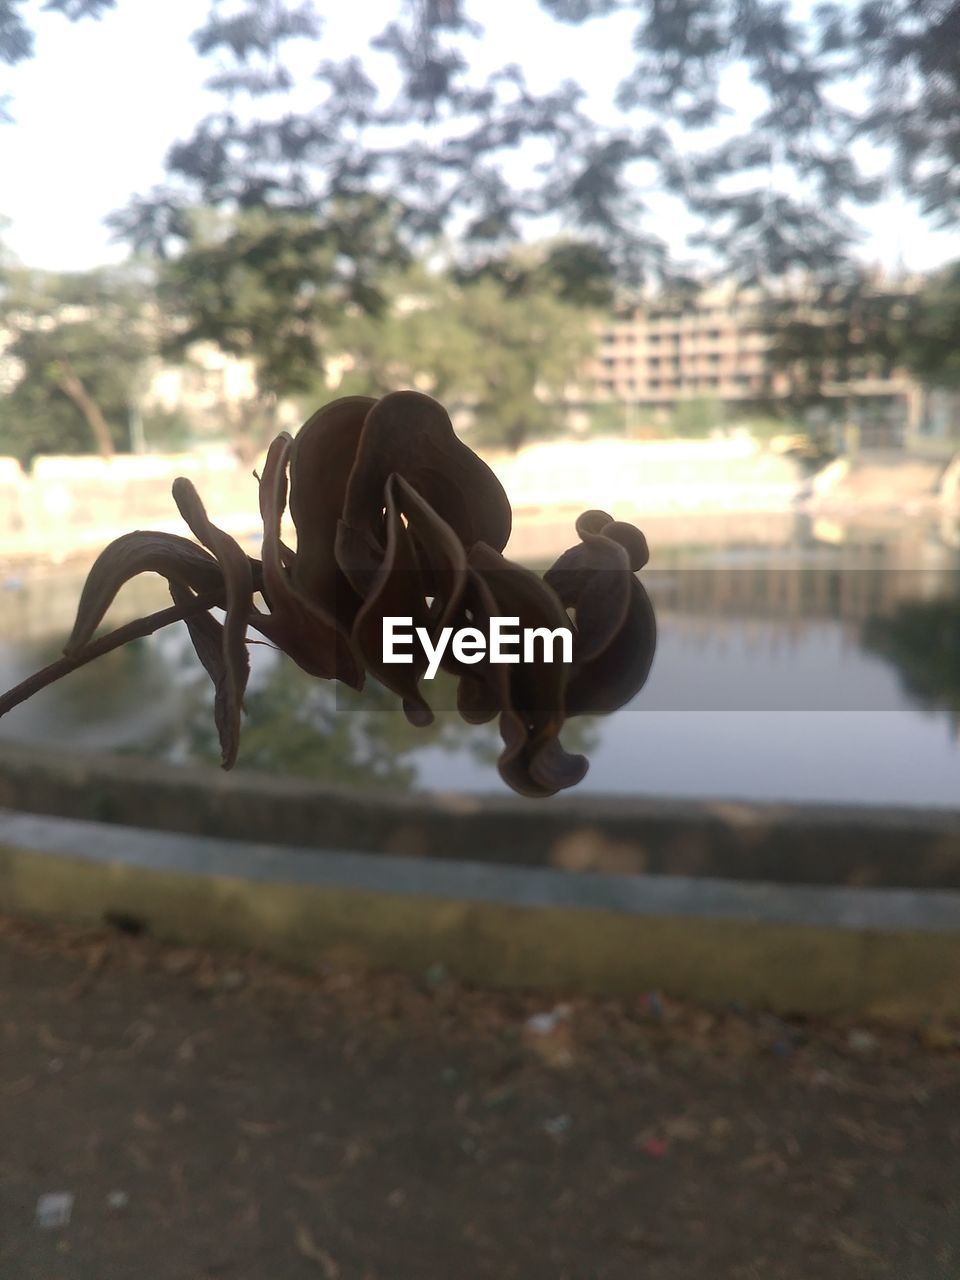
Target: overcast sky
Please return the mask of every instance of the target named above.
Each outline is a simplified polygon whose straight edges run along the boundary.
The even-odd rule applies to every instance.
[[[214,67],[196,55],[188,37],[205,19],[208,0],[119,0],[118,8],[98,22],[67,23],[62,17],[40,13],[35,16],[36,58],[4,73],[4,86],[13,93],[14,125],[0,125],[0,214],[11,224],[0,232],[3,241],[25,264],[52,269],[82,269],[124,257],[124,247],[110,244],[103,218],[162,179],[164,155],[172,142],[189,136],[197,122],[220,104],[202,85]],[[608,107],[614,87],[630,66],[631,15],[623,14],[579,28],[563,26],[544,16],[534,0],[510,0],[509,4],[486,5],[485,34],[473,60],[483,69],[519,61],[532,87],[546,90],[565,77],[576,79],[589,91],[591,107],[600,114]],[[861,256],[892,268],[902,261],[909,270],[927,270],[959,254],[956,236],[932,231],[898,198],[857,214],[867,234]],[[364,52],[367,39],[396,12],[396,0],[370,0],[336,5],[319,2],[317,8],[327,13],[321,56],[338,57]],[[674,207],[654,202],[650,227],[682,255],[684,220]]]

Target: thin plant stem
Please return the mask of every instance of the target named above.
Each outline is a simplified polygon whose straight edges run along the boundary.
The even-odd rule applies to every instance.
[[[76,654],[62,657],[35,673],[0,697],[0,717],[55,681],[101,656],[133,640],[145,637],[166,626],[223,604],[223,592],[199,595],[187,606],[172,606],[126,624],[87,644]]]

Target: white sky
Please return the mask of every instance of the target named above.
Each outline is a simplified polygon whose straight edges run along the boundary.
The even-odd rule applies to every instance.
[[[121,0],[100,22],[69,23],[58,15],[30,13],[36,35],[36,58],[4,73],[0,89],[12,92],[15,124],[0,126],[0,215],[10,221],[0,238],[26,264],[51,269],[83,269],[124,257],[125,247],[110,244],[103,218],[163,179],[163,159],[170,144],[189,136],[197,122],[221,103],[201,87],[213,64],[197,56],[188,38],[206,17],[208,0]],[[520,63],[533,89],[547,89],[568,76],[587,88],[593,110],[603,113],[616,85],[631,65],[632,14],[621,14],[580,28],[563,26],[542,15],[535,0],[510,0],[509,4],[486,5],[484,38],[476,47],[475,65],[490,69],[511,61]],[[898,197],[856,214],[867,235],[860,252],[866,260],[922,272],[960,255],[957,235],[934,232]],[[328,12],[323,40],[310,58],[363,54],[370,34],[381,29],[397,9],[396,0],[371,0],[335,5],[319,0],[318,10]],[[683,256],[682,232],[691,225],[673,201],[653,201],[649,228]]]

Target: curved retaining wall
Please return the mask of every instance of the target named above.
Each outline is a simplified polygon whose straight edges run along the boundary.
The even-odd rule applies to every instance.
[[[547,867],[572,872],[678,875],[797,884],[960,889],[960,812],[599,797],[566,797],[537,803],[504,796],[388,795],[318,786],[305,779],[279,778],[248,772],[165,765],[151,761],[31,749],[0,745],[0,808],[173,832],[311,848],[333,848],[421,858]]]
[[[290,848],[0,812],[0,911],[58,916],[89,923],[122,919],[167,940],[257,948],[301,965],[313,966],[330,956],[421,971],[438,962],[463,979],[495,984],[618,991],[659,989],[678,997],[756,1002],[784,1013],[858,1013],[906,1022],[960,1015],[960,892],[743,884],[709,878],[568,874],[545,869]]]

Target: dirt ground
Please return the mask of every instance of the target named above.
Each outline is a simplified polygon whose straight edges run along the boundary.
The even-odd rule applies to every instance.
[[[627,1001],[495,993],[463,987],[436,967],[418,980],[335,965],[315,975],[295,974],[256,958],[174,948],[115,930],[90,932],[0,920],[0,1277],[4,1280],[736,1280],[827,1280],[878,1276],[901,1280],[956,1280],[960,1275],[960,1035],[940,1025],[905,1034],[859,1024],[787,1022],[756,1011],[685,1006],[651,994]],[[72,1194],[68,1223],[43,1226],[43,1195]]]

